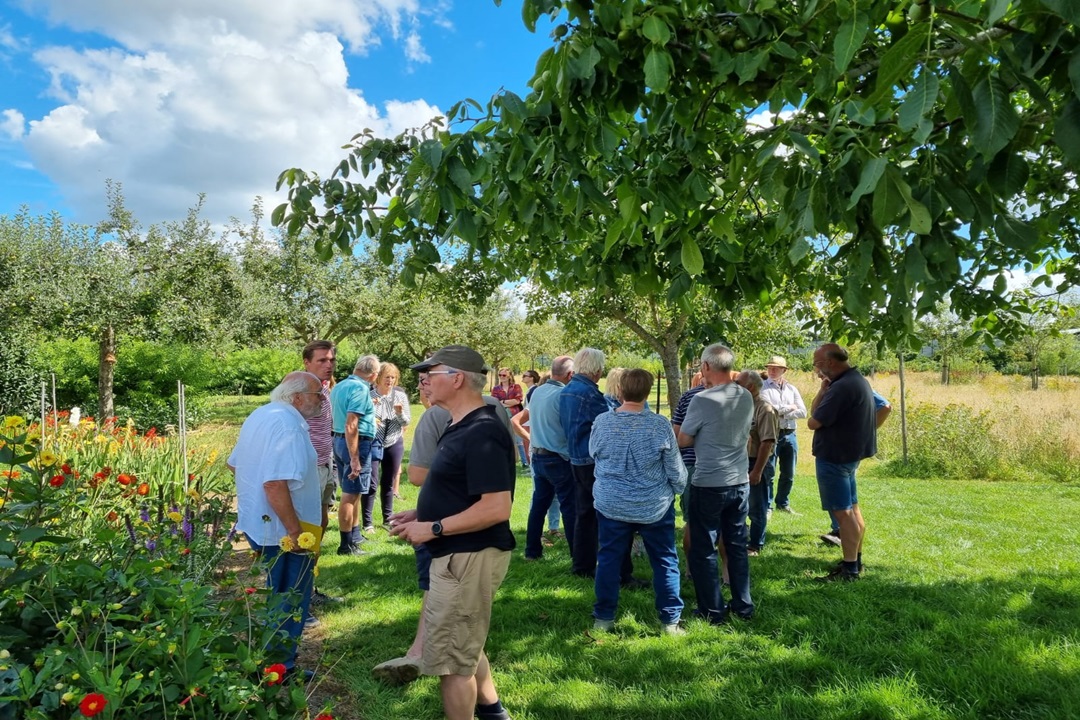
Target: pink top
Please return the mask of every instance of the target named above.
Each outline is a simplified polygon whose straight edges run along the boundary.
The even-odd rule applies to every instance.
[[[311,442],[316,452],[318,466],[327,466],[331,464],[333,446],[331,433],[332,427],[332,415],[328,383],[324,383],[322,391],[322,405],[320,414],[307,420]]]

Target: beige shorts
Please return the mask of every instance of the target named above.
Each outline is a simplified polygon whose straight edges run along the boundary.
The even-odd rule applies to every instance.
[[[336,489],[336,484],[332,467],[319,465],[317,468],[320,485],[322,492],[322,504],[325,506],[330,506],[334,504]]]
[[[485,645],[490,625],[492,601],[507,572],[511,553],[503,550],[488,548],[477,552],[453,554],[432,559],[430,573],[430,588],[425,599],[424,612],[426,632],[421,669],[423,674],[435,676],[451,675],[474,676]]]

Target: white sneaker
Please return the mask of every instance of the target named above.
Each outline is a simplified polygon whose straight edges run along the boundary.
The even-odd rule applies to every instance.
[[[789,506],[785,506],[783,507],[779,507],[778,510],[783,513],[795,516],[800,516],[801,514],[795,511]]]
[[[686,630],[683,628],[677,622],[672,624],[666,624],[662,625],[662,633],[666,635],[681,636],[686,634]]]
[[[609,632],[613,630],[614,626],[614,620],[607,620],[595,619],[594,622],[593,629],[598,631]]]

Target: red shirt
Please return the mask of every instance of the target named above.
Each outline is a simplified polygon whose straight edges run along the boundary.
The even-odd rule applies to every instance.
[[[504,388],[500,383],[494,387],[491,393],[492,397],[502,402],[508,400],[519,400],[518,405],[506,408],[512,417],[522,411],[523,392],[520,385],[515,383],[508,389]]]

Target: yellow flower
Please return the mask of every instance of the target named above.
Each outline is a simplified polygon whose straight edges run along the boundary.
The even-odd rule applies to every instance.
[[[56,464],[58,460],[57,456],[52,451],[45,450],[40,453],[39,457],[40,463],[44,466],[51,466]]]
[[[279,542],[280,547],[281,551],[286,552],[292,552],[295,548],[295,544],[293,540],[290,536],[286,535],[281,538]]]
[[[25,425],[25,419],[20,416],[7,416],[4,421],[3,426],[4,429],[11,429],[20,427]]]
[[[313,570],[313,576],[317,578],[319,575],[319,567],[316,565]]]
[[[191,487],[187,492],[187,496],[196,501],[200,501],[200,496],[197,490]]]
[[[179,512],[172,511],[172,512],[167,513],[167,517],[173,522],[178,523],[182,521],[183,517]]]
[[[302,549],[309,550],[316,546],[316,537],[310,532],[303,532],[298,537],[297,542]]]
[[[110,442],[110,438],[105,435],[98,435],[94,437],[94,442],[98,444],[106,444]]]
[[[114,455],[118,453],[121,447],[120,443],[114,440],[109,443],[107,451],[109,455]]]

